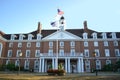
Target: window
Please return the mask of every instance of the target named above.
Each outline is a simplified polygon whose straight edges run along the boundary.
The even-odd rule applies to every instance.
[[[27,44],[27,47],[31,47],[31,43],[29,41]]]
[[[107,38],[107,36],[105,32],[103,33],[102,34],[102,38],[105,39]]]
[[[48,54],[48,56],[53,56],[53,50],[51,49],[49,49]]]
[[[21,50],[17,50],[17,54],[16,57],[20,57]]]
[[[18,60],[15,61],[15,66],[19,66],[20,65],[20,61]]]
[[[111,60],[106,60],[106,65],[109,64],[111,64]]]
[[[114,32],[112,32],[112,39],[116,39],[116,33]]]
[[[17,35],[12,34],[11,36],[11,40],[14,40],[16,36]]]
[[[10,60],[6,60],[6,65],[10,63]]]
[[[88,34],[87,33],[83,33],[83,39],[88,39]]]
[[[36,42],[36,47],[40,47],[40,42]]]
[[[101,69],[101,61],[100,60],[96,60],[96,68],[97,70]]]
[[[13,47],[13,43],[11,41],[9,44],[9,47]]]
[[[40,61],[36,60],[34,62],[34,69],[39,69],[39,62]]]
[[[93,37],[93,39],[97,39],[97,33],[94,32],[92,35]]]
[[[63,47],[64,46],[64,42],[62,41],[60,41],[60,47]]]
[[[8,55],[6,56],[11,57],[12,57],[12,50],[8,50]]]
[[[104,41],[104,46],[108,46],[108,42],[106,41]]]
[[[29,63],[31,63],[27,60],[25,60],[24,70],[25,69],[29,69]]]
[[[64,51],[65,50],[61,49],[59,51],[59,56],[64,56]]]
[[[0,43],[0,56],[1,58],[2,50],[2,43]]]
[[[49,47],[53,47],[53,42],[49,42]]]
[[[30,50],[26,50],[26,57],[30,57]]]
[[[28,34],[28,40],[32,40],[33,35],[32,34]]]
[[[18,47],[21,48],[22,47],[22,43],[18,43]]]
[[[90,72],[90,60],[86,60],[85,63],[86,71],[89,72]]]
[[[71,56],[75,56],[75,49],[71,49]]]
[[[107,57],[111,56],[110,55],[109,49],[105,49],[105,56]]]
[[[120,56],[120,54],[119,49],[115,49],[115,56]]]
[[[41,40],[41,34],[37,34],[37,40]]]
[[[22,34],[19,35],[19,40],[23,40],[23,37],[26,37]]]
[[[89,57],[89,50],[87,49],[85,49],[84,52],[85,57]]]
[[[94,42],[94,46],[97,47],[98,46],[98,42]]]
[[[35,53],[35,57],[39,57],[40,55],[40,50],[36,50]]]
[[[86,40],[84,43],[84,47],[88,47],[88,42]]]
[[[70,44],[71,47],[75,47],[75,42],[73,41],[71,41]]]
[[[100,56],[99,49],[95,49],[96,58],[97,57],[99,57]]]
[[[118,41],[115,41],[113,42],[114,46],[118,46]]]

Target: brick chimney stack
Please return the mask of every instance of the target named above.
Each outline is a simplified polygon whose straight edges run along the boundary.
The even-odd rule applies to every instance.
[[[84,21],[83,26],[84,24],[84,32],[87,32],[88,28],[87,25],[87,21]]]
[[[40,33],[41,35],[42,28],[42,24],[39,22],[38,21],[38,26],[37,33]]]

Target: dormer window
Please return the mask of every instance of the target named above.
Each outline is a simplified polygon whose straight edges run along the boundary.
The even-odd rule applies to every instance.
[[[24,38],[25,36],[21,34],[19,36],[19,40],[23,40],[23,36]]]
[[[37,40],[41,40],[42,35],[41,34],[37,34]]]
[[[102,32],[102,37],[103,39],[107,39],[107,36],[105,32],[103,34]]]
[[[83,33],[83,39],[88,39],[88,33]]]
[[[110,34],[112,35],[112,39],[116,39],[116,34],[117,33],[113,32]]]
[[[33,35],[32,34],[28,34],[28,40],[32,40]]]
[[[93,39],[97,39],[97,33],[94,32],[92,35],[93,37]]]
[[[14,40],[16,36],[17,35],[12,34],[11,36],[11,40]]]

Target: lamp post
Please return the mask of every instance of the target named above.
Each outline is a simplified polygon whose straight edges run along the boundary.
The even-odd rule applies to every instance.
[[[98,73],[96,66],[96,52],[93,52],[94,56],[95,60],[94,58],[95,62],[95,71],[97,77]]]
[[[19,65],[18,74],[19,76],[20,70],[20,58],[19,59]],[[22,56],[22,52],[20,52],[19,54],[19,58],[20,57]]]

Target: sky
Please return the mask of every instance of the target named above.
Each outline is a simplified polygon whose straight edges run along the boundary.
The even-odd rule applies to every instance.
[[[0,30],[5,33],[7,34],[22,33],[28,33],[36,30],[38,26],[38,22],[40,22],[42,25],[42,29],[55,29],[50,24],[54,19],[55,15],[57,14],[57,10],[58,8],[64,11],[64,15],[66,22],[66,29],[82,29],[83,27],[83,22],[86,20],[88,24],[88,28],[100,32],[120,32],[120,0],[0,0]]]

